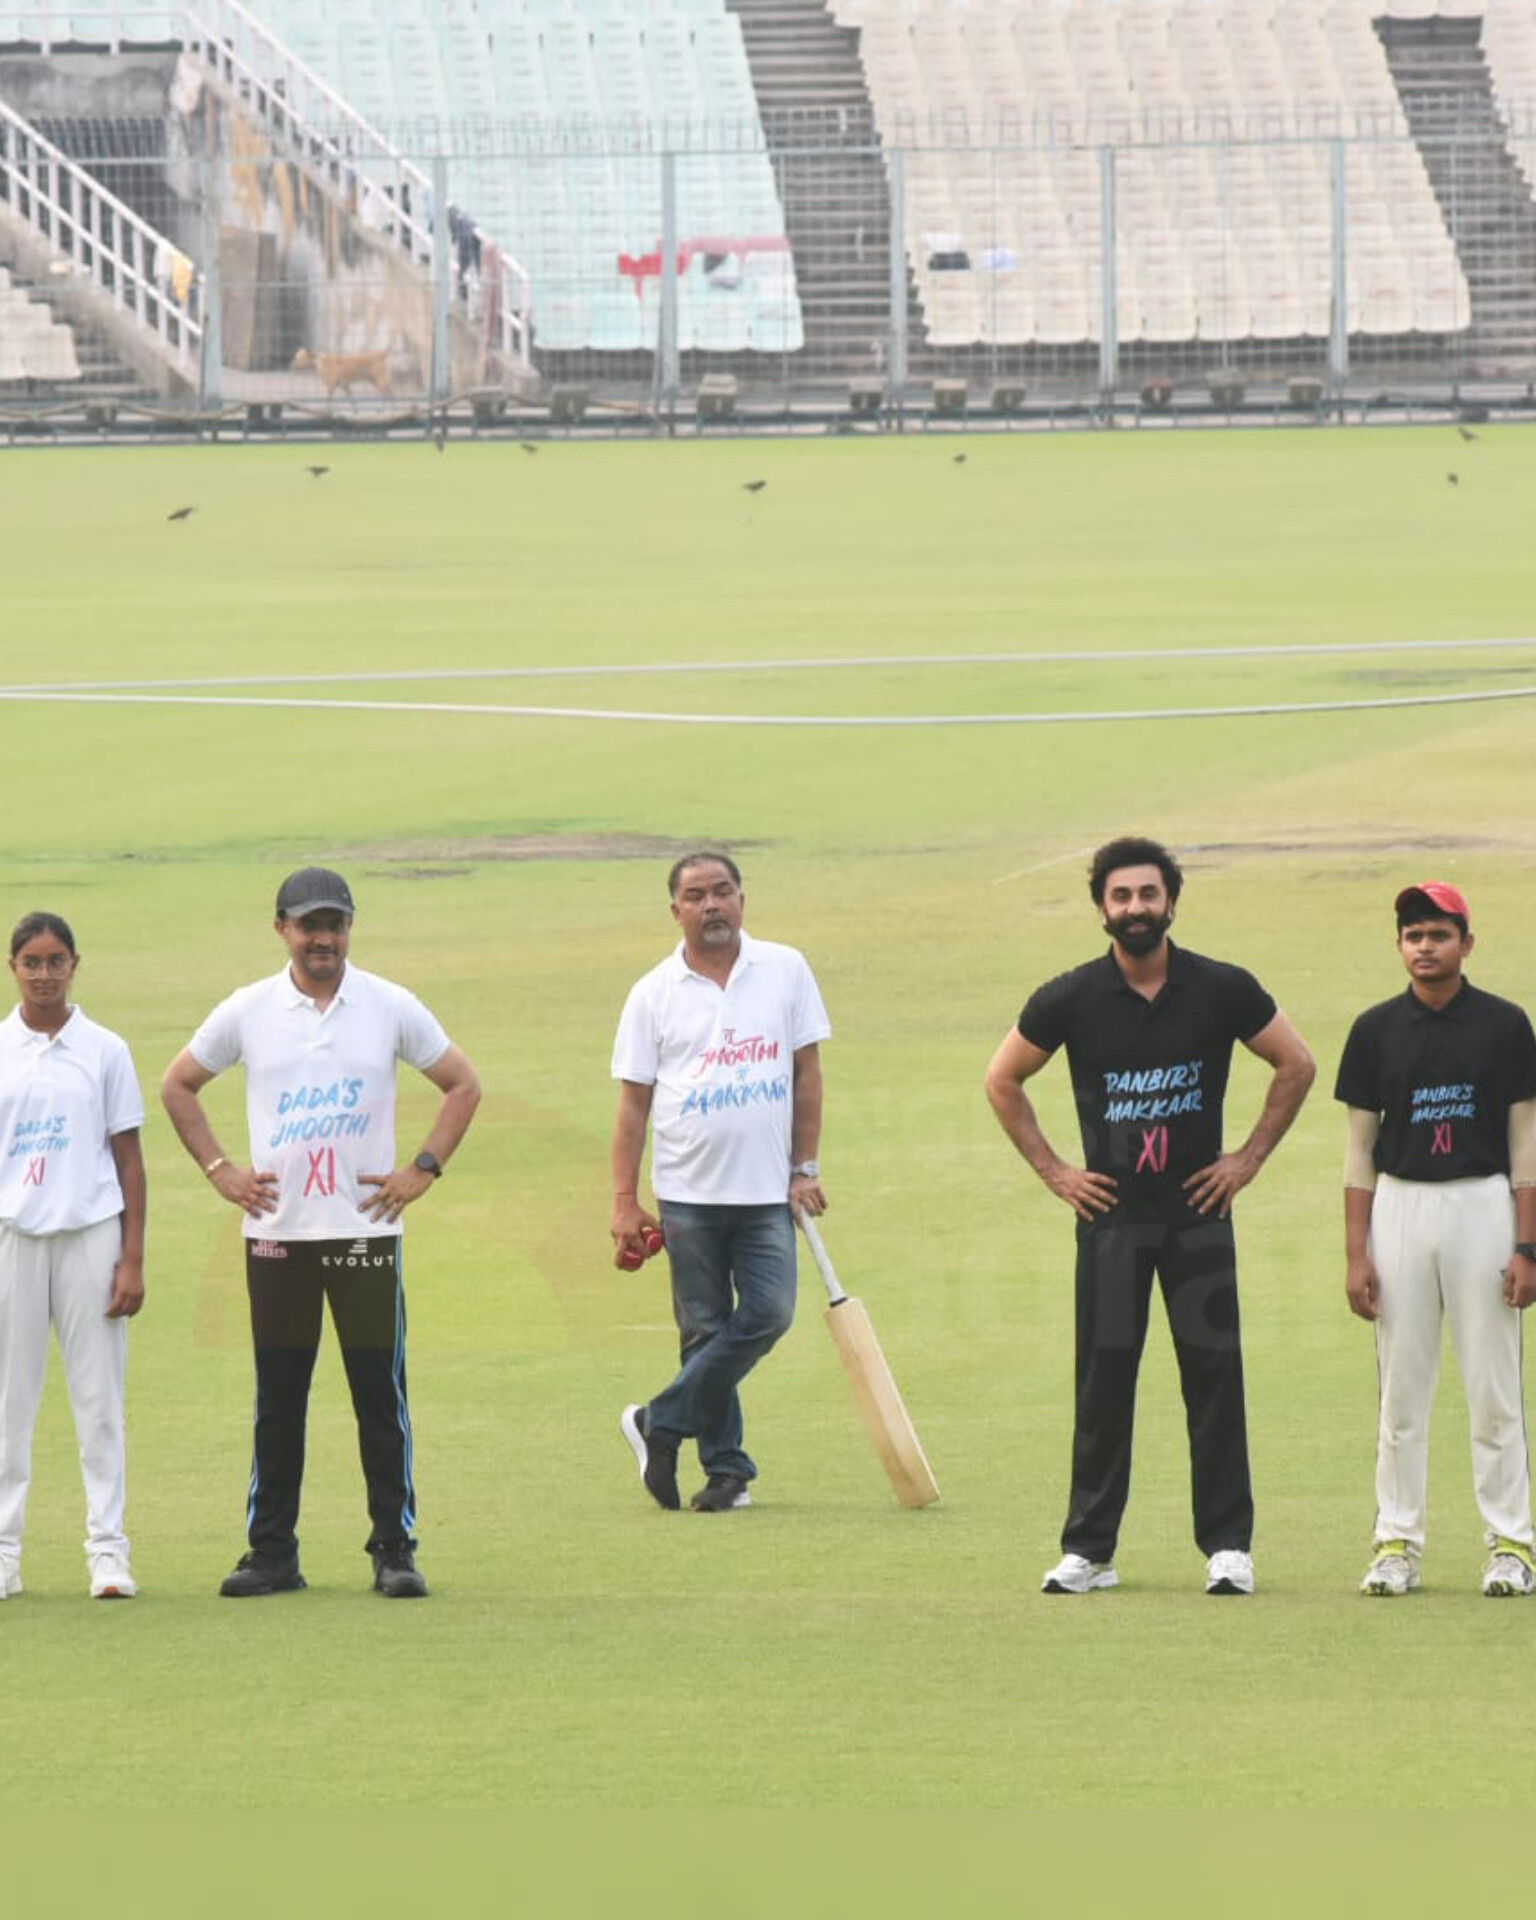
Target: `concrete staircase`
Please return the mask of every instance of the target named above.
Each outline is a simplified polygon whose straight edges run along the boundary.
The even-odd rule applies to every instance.
[[[111,336],[101,328],[81,318],[77,307],[63,298],[60,281],[31,277],[13,268],[7,269],[11,286],[35,302],[48,306],[56,322],[71,329],[80,378],[62,391],[70,402],[85,406],[146,397],[145,381],[115,350]],[[5,264],[1,245],[0,264]]]
[[[774,161],[796,270],[805,336],[804,361],[835,380],[883,374],[890,278],[888,243],[890,203],[884,164],[858,50],[858,32],[837,25],[821,0],[726,0],[740,22],[762,120]],[[918,348],[920,320],[909,272],[907,288],[909,339]]]
[[[1380,18],[1373,23],[1384,47],[1403,109],[1460,257],[1471,297],[1471,350],[1482,367],[1527,365],[1536,360],[1536,205],[1508,147],[1508,130],[1498,112],[1480,42],[1481,19],[1463,17]]]

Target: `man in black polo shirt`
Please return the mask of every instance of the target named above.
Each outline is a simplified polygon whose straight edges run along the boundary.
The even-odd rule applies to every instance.
[[[1268,1158],[1298,1112],[1316,1072],[1310,1053],[1268,993],[1244,970],[1177,948],[1167,937],[1183,882],[1178,862],[1156,841],[1125,837],[1098,849],[1089,872],[1090,893],[1113,943],[1105,956],[1053,979],[1032,995],[987,1070],[987,1094],[1004,1130],[1040,1178],[1077,1216],[1076,1307],[1076,1403],[1070,1504],[1061,1539],[1063,1557],[1041,1583],[1047,1593],[1084,1593],[1118,1584],[1112,1558],[1129,1489],[1135,1392],[1155,1273],[1161,1286],[1178,1363],[1190,1442],[1195,1539],[1207,1559],[1207,1592],[1251,1594],[1253,1507],[1248,1462],[1231,1203]],[[1080,1169],[1059,1157],[1045,1138],[1023,1086],[1065,1044],[1086,1164]],[[1242,1147],[1222,1150],[1222,1110],[1233,1045],[1240,1041],[1273,1069],[1260,1117]]]
[[[1346,1293],[1352,1311],[1375,1325],[1380,1400],[1373,1555],[1360,1591],[1391,1598],[1418,1588],[1425,1529],[1428,1426],[1440,1354],[1442,1313],[1449,1319],[1469,1408],[1475,1490],[1488,1550],[1481,1590],[1489,1597],[1522,1597],[1536,1589],[1527,1446],[1522,1401],[1520,1312],[1536,1298],[1536,1034],[1521,1007],[1473,987],[1461,969],[1474,944],[1465,897],[1448,883],[1430,881],[1403,890],[1395,900],[1399,950],[1410,979],[1407,991],[1360,1014],[1345,1044],[1334,1095],[1349,1108],[1345,1171]]]

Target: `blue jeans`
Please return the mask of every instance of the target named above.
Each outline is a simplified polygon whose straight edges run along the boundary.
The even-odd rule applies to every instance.
[[[674,1313],[680,1336],[681,1367],[671,1384],[648,1404],[648,1426],[696,1439],[703,1470],[754,1479],[757,1467],[742,1447],[743,1427],[737,1385],[792,1325],[796,1293],[795,1227],[786,1203],[756,1206],[704,1205],[663,1201],[659,1205],[671,1270]]]

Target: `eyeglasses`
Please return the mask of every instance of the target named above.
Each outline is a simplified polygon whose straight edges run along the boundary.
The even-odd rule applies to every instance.
[[[45,974],[60,977],[68,974],[75,964],[75,956],[65,953],[59,953],[44,957],[23,956],[12,963],[18,971],[29,977],[38,977]]]

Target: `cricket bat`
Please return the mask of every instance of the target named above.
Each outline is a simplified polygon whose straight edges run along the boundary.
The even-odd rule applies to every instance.
[[[813,1219],[802,1213],[798,1220],[829,1296],[826,1322],[879,1457],[901,1506],[918,1509],[939,1500],[939,1489],[862,1301],[848,1296],[842,1288]]]

